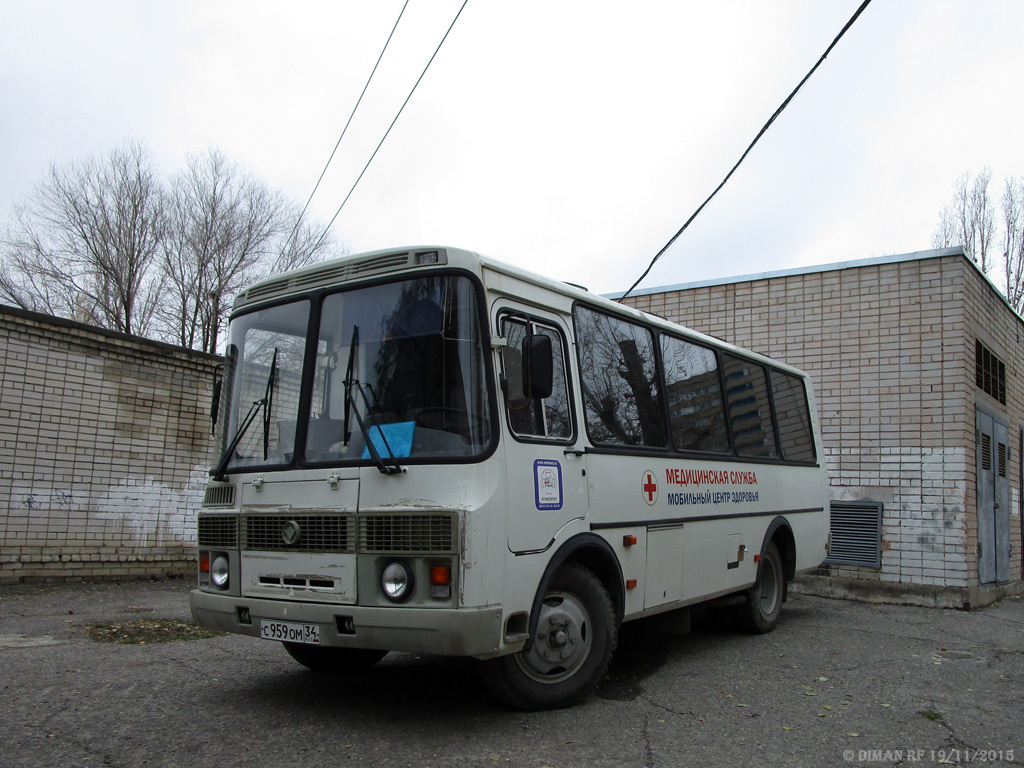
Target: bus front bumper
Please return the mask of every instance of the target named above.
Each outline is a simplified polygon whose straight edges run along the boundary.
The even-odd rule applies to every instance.
[[[320,628],[320,644],[325,646],[387,650],[457,656],[492,656],[502,648],[502,610],[497,607],[451,609],[429,609],[406,607],[384,608],[259,599],[215,594],[196,589],[191,592],[190,607],[195,622],[209,629],[260,637],[261,621],[267,620],[316,625]]]

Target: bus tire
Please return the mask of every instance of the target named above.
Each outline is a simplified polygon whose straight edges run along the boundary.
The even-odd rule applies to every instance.
[[[313,671],[325,673],[353,673],[367,669],[379,661],[386,655],[387,651],[318,646],[296,643],[282,642],[284,648],[293,659]]]
[[[773,630],[778,622],[784,597],[785,581],[782,559],[775,542],[768,542],[761,564],[758,580],[746,593],[745,601],[735,606],[734,616],[740,629],[751,634],[764,634]]]
[[[594,690],[605,674],[617,641],[618,630],[616,616],[608,591],[591,571],[578,563],[570,562],[561,567],[551,580],[543,602],[530,649],[482,662],[481,675],[485,684],[496,698],[514,708],[530,711],[567,707],[577,702]]]

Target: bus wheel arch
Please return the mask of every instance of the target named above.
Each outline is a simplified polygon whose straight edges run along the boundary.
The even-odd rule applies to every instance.
[[[536,619],[547,587],[556,573],[568,562],[576,562],[590,571],[599,579],[611,598],[615,610],[616,626],[621,624],[625,608],[625,596],[624,581],[619,561],[608,542],[593,533],[585,533],[572,537],[560,547],[549,562],[541,579],[531,611],[530,632],[531,638],[536,628]]]
[[[788,521],[780,515],[772,521],[767,530],[761,546],[756,581],[744,594],[745,600],[734,607],[734,616],[741,629],[752,634],[762,634],[772,631],[778,622],[783,602],[787,599],[789,582],[795,574],[796,553],[794,536]]]
[[[794,535],[789,521],[780,515],[773,519],[766,532],[760,551],[763,557],[770,542],[774,542],[782,559],[784,579],[787,584],[795,577],[796,567],[796,548]]]

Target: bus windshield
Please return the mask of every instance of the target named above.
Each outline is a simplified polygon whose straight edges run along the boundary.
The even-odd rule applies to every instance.
[[[308,299],[243,314],[232,321],[226,353],[224,391],[228,396],[222,400],[224,432],[223,455],[218,470],[267,465],[286,465],[292,462],[310,307]]]
[[[373,464],[397,468],[406,460],[443,460],[481,455],[491,442],[492,426],[477,295],[469,279],[457,275],[433,275],[328,294],[320,305],[315,349],[308,355],[306,338],[311,301],[303,300],[238,316],[232,323],[227,366],[230,418],[223,436],[225,449],[238,440],[230,458],[222,459],[228,471],[242,467],[302,464]],[[305,425],[299,425],[302,387],[308,387],[309,408]],[[247,417],[253,409],[260,412],[246,425]],[[303,361],[313,368],[303,376]]]

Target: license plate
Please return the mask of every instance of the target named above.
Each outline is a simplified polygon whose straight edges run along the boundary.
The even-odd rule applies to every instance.
[[[305,644],[320,645],[320,627],[315,624],[310,624],[267,620],[263,619],[260,625],[260,636],[264,639]]]

